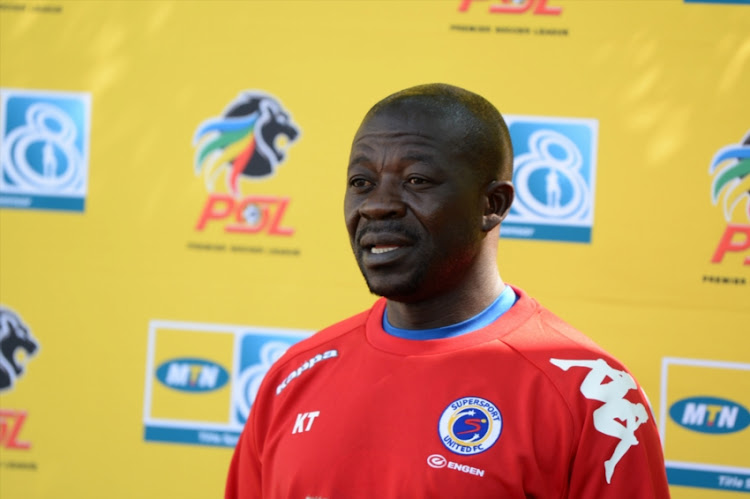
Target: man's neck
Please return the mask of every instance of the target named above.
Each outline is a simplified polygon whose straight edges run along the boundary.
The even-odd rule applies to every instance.
[[[474,280],[472,286],[455,288],[449,292],[416,302],[400,302],[389,299],[387,304],[389,321],[393,326],[403,329],[427,329],[447,326],[461,322],[475,316],[491,304],[501,293],[506,286],[498,273],[494,272],[482,279]]]

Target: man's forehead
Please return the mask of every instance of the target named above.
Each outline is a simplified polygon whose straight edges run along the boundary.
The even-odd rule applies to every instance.
[[[436,112],[422,108],[408,107],[410,108],[386,109],[367,116],[363,121],[355,136],[354,145],[363,140],[372,139],[402,138],[416,144],[430,145],[453,142],[456,138],[456,130],[442,113]]]

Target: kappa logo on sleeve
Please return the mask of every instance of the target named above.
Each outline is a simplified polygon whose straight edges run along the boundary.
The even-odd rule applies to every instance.
[[[588,399],[604,402],[602,406],[595,410],[593,414],[594,425],[597,431],[620,440],[610,458],[604,462],[606,482],[610,483],[616,466],[631,446],[639,444],[634,432],[648,420],[648,413],[643,404],[630,402],[624,398],[628,391],[638,389],[635,381],[627,372],[615,369],[608,365],[604,359],[590,360],[572,360],[550,359],[551,363],[564,371],[568,371],[571,367],[582,367],[590,370],[581,385],[580,391]],[[612,380],[605,383],[607,379]]]
[[[286,388],[291,381],[298,377],[304,372],[310,369],[319,362],[332,358],[338,357],[338,351],[334,349],[335,350],[329,350],[321,354],[317,354],[305,362],[299,367],[288,375],[284,380],[284,381],[277,386],[276,393],[278,395]]]

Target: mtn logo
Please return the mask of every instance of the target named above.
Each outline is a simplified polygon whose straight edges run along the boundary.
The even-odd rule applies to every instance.
[[[206,392],[216,390],[227,384],[229,377],[227,370],[218,364],[207,360],[195,358],[179,358],[164,362],[156,369],[156,377],[163,385],[176,390],[191,392]]]
[[[713,397],[691,397],[679,401],[672,405],[669,411],[670,416],[674,422],[690,430],[703,433],[723,434],[741,431],[750,425],[750,412],[743,406],[730,400]]]

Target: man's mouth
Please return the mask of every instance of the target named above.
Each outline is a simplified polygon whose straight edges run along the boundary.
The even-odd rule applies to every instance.
[[[370,248],[370,252],[374,254],[381,254],[396,250],[401,246],[390,245],[388,246],[382,245],[384,246],[377,246],[377,245]]]

